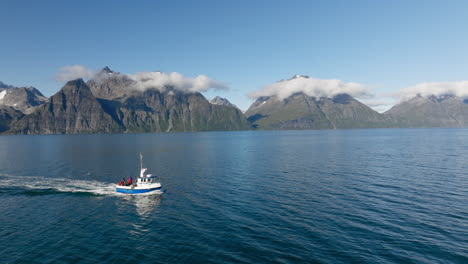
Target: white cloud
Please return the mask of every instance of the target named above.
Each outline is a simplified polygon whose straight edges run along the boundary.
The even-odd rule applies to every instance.
[[[108,78],[117,77],[126,77],[136,82],[128,89],[146,90],[150,88],[154,88],[164,90],[169,87],[186,92],[202,92],[211,89],[221,89],[223,90],[228,88],[225,84],[209,78],[203,74],[193,78],[184,76],[176,72],[171,73],[153,72],[138,72],[134,74],[114,73],[103,72],[96,70],[90,69],[80,65],[73,65],[61,67],[56,75],[56,81],[64,82],[80,78],[87,79],[92,79],[97,82],[100,82]]]
[[[56,74],[55,79],[60,82],[65,82],[81,78],[86,79],[92,78],[97,72],[97,71],[89,69],[81,65],[71,65],[69,66],[64,66],[59,69],[59,70]]]
[[[456,82],[443,82],[421,83],[414,86],[408,87],[401,89],[398,95],[403,102],[419,95],[425,97],[433,95],[438,97],[445,95],[452,95],[464,98],[468,98],[468,81],[460,81]]]
[[[217,81],[211,79],[204,75],[200,75],[194,78],[189,77],[185,77],[177,72],[169,73],[170,74],[159,72],[139,72],[132,75],[128,75],[128,77],[136,81],[135,89],[144,90],[150,88],[155,88],[164,90],[167,87],[172,87],[175,89],[187,92],[199,92],[206,91],[212,88],[215,89],[227,89],[226,85]]]
[[[249,97],[254,98],[265,96],[277,96],[281,101],[295,93],[302,92],[309,96],[320,98],[321,97],[326,97],[331,98],[336,95],[344,93],[348,94],[356,98],[367,98],[371,96],[369,88],[362,84],[351,82],[345,82],[333,79],[320,79],[311,77],[297,76],[297,74],[294,78],[287,80],[283,80],[267,86],[265,86],[260,90],[248,94]]]
[[[377,107],[381,106],[388,105],[388,103],[381,101],[364,101],[366,102],[362,102],[364,103],[368,106],[371,107]]]
[[[363,103],[371,108],[376,111],[382,113],[391,108],[395,103],[395,99],[389,98],[382,98],[380,97],[376,100],[362,100],[362,104]]]

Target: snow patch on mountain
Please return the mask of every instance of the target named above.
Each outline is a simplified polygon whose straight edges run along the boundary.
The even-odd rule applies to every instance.
[[[5,96],[7,92],[8,91],[4,90],[0,92],[0,100],[2,100]]]

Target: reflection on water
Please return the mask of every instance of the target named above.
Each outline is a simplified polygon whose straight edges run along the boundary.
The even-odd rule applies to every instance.
[[[162,192],[158,190],[159,191],[154,191],[148,194],[129,195],[123,196],[124,200],[128,201],[128,203],[135,206],[136,212],[139,217],[138,221],[135,221],[132,225],[133,229],[128,230],[130,234],[134,236],[139,237],[151,231],[148,227],[148,221],[152,219],[151,215],[155,212],[157,207],[160,205],[162,198]]]
[[[162,198],[162,192],[160,191],[154,191],[148,194],[130,195],[123,196],[124,199],[134,204],[136,208],[136,211],[139,216],[143,218],[147,218],[151,213],[151,212],[155,211],[155,208],[159,206],[161,202]]]

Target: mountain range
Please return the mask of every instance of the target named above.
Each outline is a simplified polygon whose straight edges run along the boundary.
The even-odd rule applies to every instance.
[[[399,103],[384,113],[384,115],[390,117],[397,122],[396,127],[468,127],[468,100],[453,95],[431,96],[417,96],[409,100]]]
[[[468,101],[452,95],[422,97],[418,96],[398,104],[384,113],[379,113],[344,92],[330,96],[314,97],[301,92],[297,92],[283,99],[273,96],[258,97],[244,114],[225,98],[216,97],[209,102],[201,93],[183,91],[171,86],[145,89],[136,89],[136,81],[126,75],[115,72],[106,67],[86,82],[80,79],[67,82],[59,91],[48,99],[33,87],[17,87],[0,82],[0,133],[9,134],[62,134],[107,133],[158,132],[196,131],[243,130],[257,129],[264,130],[287,129],[335,129],[401,127],[468,127]],[[304,76],[295,76],[292,78],[301,78]]]
[[[153,88],[140,91],[132,88],[133,81],[126,76],[112,71],[107,66],[86,83],[81,79],[70,81],[46,102],[37,107],[34,112],[25,115],[20,112],[16,115],[9,110],[8,114],[13,117],[3,118],[3,133],[18,134],[69,134],[94,133],[162,132],[185,131],[240,130],[251,130],[251,125],[237,108],[229,106],[211,104],[198,92],[191,93],[179,91],[173,87],[167,87],[163,90]]]
[[[375,111],[347,94],[340,94],[336,95],[331,98],[323,97],[319,98],[308,96],[301,92],[294,94],[283,100],[278,99],[276,96],[258,98],[245,113],[249,121],[253,123],[256,128],[263,129],[332,129],[355,128],[366,128],[389,127],[392,123],[390,118]]]

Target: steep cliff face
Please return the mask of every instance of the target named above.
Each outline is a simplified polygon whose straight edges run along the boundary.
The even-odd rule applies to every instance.
[[[10,129],[12,124],[16,122],[24,116],[24,114],[18,110],[8,106],[0,106],[0,133],[2,133]]]
[[[417,96],[409,100],[399,103],[383,114],[390,117],[397,121],[397,126],[402,127],[468,127],[468,101],[462,98],[450,95],[446,95],[444,96],[431,96],[425,97],[421,96]]]
[[[250,129],[251,126],[239,110],[233,107],[216,105],[212,105],[199,93],[187,93],[169,89],[164,92],[154,89],[148,89],[143,92],[135,92],[120,101],[99,99],[104,108],[125,126],[128,132],[160,132],[183,131],[203,131],[226,130],[243,130]]]
[[[122,126],[107,113],[106,113],[101,105],[94,96],[89,88],[81,78],[67,83],[60,91],[50,98],[49,102],[42,105],[34,112],[22,118],[12,126],[8,132],[18,134],[64,134],[120,132],[124,130]]]
[[[310,97],[302,93],[296,93],[281,101],[276,97],[259,97],[246,112],[245,115],[258,129],[328,129],[351,128],[361,128],[384,127],[389,126],[390,118],[385,117],[345,93],[337,95],[332,98],[320,98]]]

